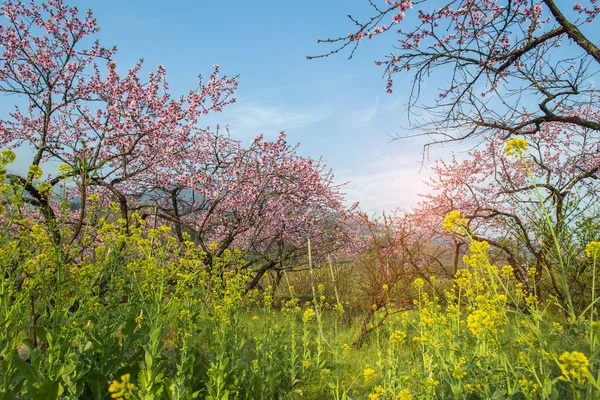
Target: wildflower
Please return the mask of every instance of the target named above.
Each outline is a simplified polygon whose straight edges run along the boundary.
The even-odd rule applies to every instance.
[[[415,278],[414,285],[416,289],[420,290],[424,287],[424,283],[423,279],[419,278],[417,278],[416,280]]]
[[[335,310],[341,314],[343,314],[345,312],[344,307],[341,303],[338,303],[334,308]]]
[[[375,388],[375,392],[368,395],[369,400],[378,400],[382,398],[381,396],[385,394],[385,390],[382,386],[378,386],[376,387]]]
[[[42,177],[43,173],[42,169],[37,165],[31,165],[29,169],[29,173],[28,175],[29,179],[39,179]]]
[[[513,138],[508,141],[504,150],[505,154],[508,156],[516,155],[517,154],[521,155],[523,151],[527,150],[527,142],[525,139],[521,138]]]
[[[490,247],[489,243],[486,241],[480,241],[474,240],[469,244],[469,249],[472,253],[476,253],[480,254],[486,252]]]
[[[342,351],[345,353],[349,353],[351,350],[351,349],[350,345],[346,344],[345,343],[342,347]]]
[[[398,394],[398,400],[412,400],[414,399],[409,390],[409,389],[404,388],[406,389],[402,389]]]
[[[0,155],[0,164],[6,165],[7,164],[14,162],[14,161],[16,157],[15,153],[11,150],[7,149],[4,149]]]
[[[509,265],[506,265],[502,267],[501,272],[501,276],[506,278],[509,279],[512,277],[513,277],[514,271],[513,267]]]
[[[466,220],[459,210],[454,210],[449,213],[445,216],[443,225],[444,229],[450,232],[457,232],[459,228],[466,226]]]
[[[588,257],[596,256],[598,250],[600,250],[600,242],[596,241],[595,241],[588,243],[585,249],[585,252]]]
[[[453,370],[452,372],[452,376],[458,380],[460,380],[464,378],[467,374],[467,373],[463,367],[466,364],[467,360],[465,357],[460,357],[457,364]]]
[[[259,320],[259,316],[258,315],[254,315],[252,318],[252,320],[257,321]]]
[[[589,368],[590,364],[588,358],[583,353],[576,351],[571,352],[564,352],[559,358],[560,363],[559,364],[562,374],[562,379],[570,381],[576,381],[579,383],[584,383],[587,379],[589,375]]]
[[[385,283],[382,287],[382,289],[386,292],[389,290],[389,286],[386,284]]]
[[[455,284],[460,288],[466,288],[470,283],[472,279],[472,275],[470,271],[466,269],[461,269],[456,272],[455,279]]]
[[[65,175],[69,174],[72,170],[71,166],[68,164],[63,164],[65,163],[58,165],[58,170],[61,174]]]
[[[133,390],[135,389],[135,385],[130,382],[130,374],[126,374],[121,377],[121,382],[114,380],[110,385],[108,390],[111,394],[111,398],[116,399],[128,399],[132,397]]]
[[[406,338],[406,334],[403,332],[399,330],[395,330],[390,336],[389,339],[390,343],[394,344],[398,344],[402,343],[405,338]]]
[[[42,182],[38,187],[38,192],[43,196],[47,196],[51,189],[52,189],[52,185],[51,184],[47,182]]]
[[[501,303],[505,303],[507,300],[507,296],[503,294],[497,294],[495,297],[496,301],[500,302]]]
[[[483,333],[484,331],[492,329],[495,327],[495,323],[489,313],[483,310],[476,310],[467,317],[467,327],[475,337]]]
[[[302,319],[304,323],[307,323],[311,321],[316,314],[314,310],[311,308],[307,308],[304,312]]]
[[[369,381],[375,378],[376,376],[376,372],[367,364],[363,372],[363,376],[365,381]]]
[[[552,324],[554,328],[558,331],[562,332],[563,330],[563,328],[561,324],[557,322],[553,322]]]
[[[440,383],[438,380],[434,379],[432,374],[430,373],[429,377],[425,380],[422,380],[421,383],[422,385],[430,387],[435,387],[441,384]]]
[[[310,367],[311,364],[309,360],[304,360],[302,366],[303,364],[303,366],[305,369]]]

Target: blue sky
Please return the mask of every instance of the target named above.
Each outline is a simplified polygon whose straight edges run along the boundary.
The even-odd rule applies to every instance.
[[[317,44],[317,39],[349,33],[353,27],[346,17],[348,13],[367,15],[370,11],[367,2],[360,0],[351,1],[331,0],[227,2],[220,1],[162,0],[80,0],[75,3],[83,10],[91,7],[101,28],[99,38],[104,45],[118,45],[118,65],[124,69],[143,57],[148,68],[160,64],[166,67],[172,92],[183,93],[196,85],[198,73],[209,74],[212,64],[218,63],[223,73],[240,76],[237,103],[207,120],[206,124],[230,124],[232,136],[248,142],[259,133],[274,139],[280,130],[285,130],[291,143],[301,142],[300,154],[315,158],[322,157],[334,171],[339,182],[352,181],[345,189],[349,202],[360,201],[363,211],[378,212],[400,206],[407,207],[417,202],[417,192],[426,190],[420,182],[427,176],[426,171],[419,173],[422,145],[415,140],[390,143],[390,135],[402,132],[401,126],[407,126],[403,92],[399,86],[393,95],[387,95],[380,69],[374,68],[373,61],[389,51],[390,40],[374,41],[363,47],[351,61],[344,54],[321,60],[309,61],[304,57],[326,51],[325,47]]]

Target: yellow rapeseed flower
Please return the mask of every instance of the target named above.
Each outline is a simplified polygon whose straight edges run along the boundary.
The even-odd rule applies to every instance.
[[[571,352],[563,352],[559,358],[560,363],[559,364],[562,374],[562,379],[569,381],[575,381],[581,384],[585,382],[589,375],[589,368],[590,364],[588,358],[583,353],[576,351]]]
[[[0,164],[5,165],[14,162],[14,161],[16,157],[15,153],[11,150],[7,149],[4,149],[0,155]]]
[[[302,319],[304,323],[307,323],[311,321],[316,314],[314,310],[311,308],[307,308],[304,312]]]
[[[506,265],[502,267],[501,272],[501,276],[506,278],[509,279],[513,277],[514,275],[514,271],[513,267],[509,265]]]
[[[416,289],[420,290],[424,287],[424,283],[423,279],[419,278],[418,278],[414,280],[414,285]]]
[[[398,394],[398,400],[412,400],[414,399],[409,390],[410,389],[402,389]]]
[[[479,254],[484,253],[489,250],[490,246],[488,242],[486,241],[480,241],[474,240],[470,242],[469,249],[472,253],[475,253]]]
[[[485,331],[493,329],[495,327],[495,323],[490,314],[483,310],[480,309],[475,311],[467,317],[467,326],[473,335],[477,336],[481,334]]]
[[[403,342],[406,337],[406,335],[403,331],[397,330],[390,335],[389,339],[390,343],[395,344],[399,344]]]
[[[588,257],[591,257],[596,255],[598,250],[600,250],[600,242],[596,241],[591,241],[593,242],[588,243],[585,249],[585,252]]]
[[[130,383],[130,374],[126,374],[121,377],[121,382],[117,381],[118,380],[113,380],[109,387],[108,391],[111,393],[111,398],[116,399],[129,399],[132,395],[135,388],[134,384]]]
[[[365,381],[369,381],[375,378],[376,376],[376,372],[367,364],[363,372],[363,376]]]
[[[527,150],[527,142],[525,139],[516,137],[509,140],[506,145],[504,151],[506,155],[510,156],[518,154],[521,154],[522,152]]]
[[[31,165],[29,168],[29,175],[28,173],[29,179],[39,179],[42,177],[43,173],[42,169],[37,165]]]
[[[465,227],[467,221],[460,211],[456,210],[450,212],[445,216],[443,224],[444,229],[450,232],[457,232],[461,228]]]

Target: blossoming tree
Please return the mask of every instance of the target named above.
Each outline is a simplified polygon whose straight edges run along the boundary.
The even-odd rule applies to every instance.
[[[355,25],[354,31],[348,35],[319,41],[332,46],[332,50],[316,57],[326,57],[349,48],[351,56],[365,40],[394,35],[396,41],[389,56],[375,62],[385,68],[388,92],[392,91],[394,78],[403,71],[413,76],[409,108],[422,107],[427,111],[419,126],[426,133],[437,133],[434,142],[462,139],[501,130],[505,135],[538,133],[545,123],[561,122],[595,130],[600,130],[598,93],[591,78],[600,69],[600,51],[592,24],[600,12],[595,0],[562,3],[554,0],[529,1],[523,0],[455,0],[440,2],[429,0],[369,1],[373,11],[368,18],[349,17]],[[430,94],[422,92],[422,83],[433,75],[448,77],[439,83],[443,86],[432,101]],[[573,110],[582,106],[589,107],[585,114],[574,113]]]
[[[434,169],[436,174],[430,183],[433,193],[426,196],[416,213],[437,216],[438,221],[451,210],[461,210],[466,219],[466,227],[475,239],[486,241],[497,250],[501,258],[513,266],[516,278],[533,292],[533,282],[528,279],[533,274],[539,284],[542,276],[545,289],[566,301],[553,235],[558,239],[561,245],[560,257],[570,261],[565,283],[576,294],[584,294],[588,289],[583,277],[591,271],[582,251],[588,242],[597,239],[593,226],[598,225],[599,195],[600,185],[596,176],[600,163],[598,157],[600,146],[593,130],[555,123],[544,125],[537,135],[526,140],[518,138],[512,139],[505,148],[502,134],[486,138],[483,145],[469,153],[469,157],[463,160],[440,161]]]
[[[0,147],[29,146],[32,150],[30,173],[7,175],[25,191],[24,201],[40,216],[57,244],[77,242],[94,224],[87,216],[90,194],[116,202],[117,212],[127,232],[130,228],[133,213],[173,226],[180,241],[187,230],[209,255],[220,256],[226,249],[239,248],[246,254],[265,261],[259,268],[257,280],[267,271],[298,255],[309,237],[313,239],[316,251],[333,248],[343,229],[343,218],[347,211],[342,204],[344,198],[321,163],[296,155],[296,147],[287,145],[283,134],[273,143],[259,137],[248,150],[216,129],[201,128],[202,118],[234,102],[233,94],[238,84],[237,78],[222,77],[216,64],[207,79],[200,78],[198,87],[179,97],[170,94],[165,70],[161,65],[144,77],[142,60],[126,71],[115,63],[116,48],[107,48],[90,40],[99,30],[90,10],[84,14],[60,0],[52,0],[39,4],[8,0],[2,6],[3,23],[0,27],[0,92],[16,95],[15,109],[0,124]],[[60,187],[65,188],[69,200],[77,200],[81,207],[66,216],[56,193]],[[67,218],[69,237],[57,227],[58,221]],[[42,167],[54,171],[59,170],[42,177]]]

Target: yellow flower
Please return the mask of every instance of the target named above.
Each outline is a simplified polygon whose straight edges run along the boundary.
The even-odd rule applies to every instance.
[[[399,330],[395,330],[390,336],[389,339],[390,343],[394,344],[398,344],[402,343],[405,338],[406,338],[406,334],[403,332]]]
[[[494,321],[488,312],[479,309],[475,311],[467,317],[467,326],[471,333],[476,336],[479,335],[485,331],[493,329],[496,326]]]
[[[553,322],[552,324],[554,328],[558,331],[562,332],[563,330],[563,328],[561,324],[557,322]]]
[[[414,399],[409,390],[410,389],[402,389],[398,394],[398,400],[412,400]]]
[[[58,166],[58,170],[61,174],[66,175],[72,171],[72,169],[70,165],[68,164],[61,164]]]
[[[368,398],[371,400],[378,400],[382,397],[379,397],[385,394],[385,390],[382,386],[378,386],[376,387],[375,388],[375,393],[372,393],[368,395]]]
[[[472,279],[472,275],[470,271],[466,269],[460,269],[456,272],[455,279],[455,284],[460,288],[466,288],[470,284]]]
[[[513,277],[514,271],[513,267],[509,265],[505,265],[504,267],[503,265],[501,272],[501,276],[509,279]]]
[[[31,165],[29,168],[29,175],[28,173],[29,179],[39,179],[42,177],[43,173],[42,169],[37,165]]]
[[[581,384],[585,382],[590,375],[589,370],[590,363],[587,357],[581,352],[574,351],[572,352],[564,352],[559,358],[560,363],[559,364],[562,374],[562,379],[569,381],[576,381]]]
[[[302,319],[304,323],[307,323],[311,321],[316,314],[314,310],[311,308],[307,308],[304,312]]]
[[[351,346],[347,344],[344,344],[342,347],[342,351],[345,353],[349,353],[351,350]]]
[[[477,254],[483,253],[489,250],[490,246],[488,242],[486,241],[480,241],[474,240],[470,243],[469,248],[469,250],[473,253],[479,253]]]
[[[14,162],[14,161],[16,157],[15,153],[11,150],[7,149],[4,149],[0,155],[0,164],[5,165]]]
[[[134,384],[130,383],[130,374],[126,374],[121,377],[121,382],[114,380],[110,385],[108,390],[111,394],[111,398],[116,399],[129,399],[132,395],[135,388]]]
[[[465,357],[460,357],[457,364],[453,370],[452,372],[452,376],[458,380],[460,380],[464,378],[467,374],[467,373],[463,367],[466,364],[467,360]]]
[[[588,243],[585,249],[585,252],[588,257],[596,256],[598,250],[600,250],[600,242],[596,241],[595,241]]]
[[[464,216],[463,216],[459,210],[455,210],[450,212],[445,216],[443,224],[444,229],[450,232],[457,232],[459,228],[464,228],[467,222]]]
[[[310,367],[311,364],[309,360],[304,360],[303,362],[303,366],[305,369]]]
[[[367,364],[363,372],[363,376],[365,381],[369,381],[375,378],[376,376],[376,372]]]
[[[414,280],[414,285],[416,289],[420,290],[424,287],[424,283],[423,279],[419,278],[418,278]]]
[[[505,154],[509,156],[511,156],[517,154],[522,154],[523,151],[527,150],[527,142],[525,139],[521,138],[513,138],[508,141],[504,150]]]

